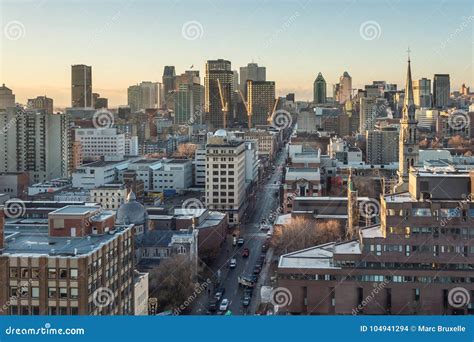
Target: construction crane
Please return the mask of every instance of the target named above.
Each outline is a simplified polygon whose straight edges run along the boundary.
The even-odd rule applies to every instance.
[[[227,127],[227,123],[228,107],[228,101],[225,101],[223,94],[222,87],[219,79],[217,79],[218,87],[221,103],[223,113],[224,117],[223,124],[224,129],[228,128]]]
[[[252,114],[250,113],[250,109],[247,102],[244,97],[241,91],[242,90],[238,90],[238,92],[244,104],[248,117],[248,127],[250,130],[252,123]]]
[[[278,96],[275,100],[275,102],[272,112],[271,111],[270,115],[268,119],[268,121],[271,125],[272,119],[272,118],[276,110],[277,106],[279,102],[279,98]]]

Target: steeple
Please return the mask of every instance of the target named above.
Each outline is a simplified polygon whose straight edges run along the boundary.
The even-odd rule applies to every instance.
[[[408,53],[408,60],[407,73],[405,91],[403,111],[403,119],[407,121],[415,119],[415,110],[413,90],[413,86],[411,70],[410,50],[409,47],[407,51]]]

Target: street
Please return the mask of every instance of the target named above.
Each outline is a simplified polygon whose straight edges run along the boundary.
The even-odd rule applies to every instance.
[[[238,277],[246,275],[251,276],[262,252],[262,246],[266,240],[268,232],[259,230],[262,219],[268,219],[269,214],[278,208],[278,196],[275,195],[279,190],[279,184],[286,157],[286,148],[283,148],[277,155],[275,162],[275,170],[273,173],[270,168],[267,174],[263,177],[263,181],[256,193],[257,195],[255,208],[249,210],[248,215],[247,223],[240,226],[240,235],[245,241],[243,246],[232,246],[232,235],[228,238],[220,256],[212,268],[216,275],[220,284],[219,288],[224,288],[225,290],[223,297],[228,299],[230,303],[228,309],[235,315],[254,314],[258,304],[260,294],[258,293],[260,289],[257,285],[254,289],[251,302],[249,306],[245,308],[242,304],[242,300],[244,287],[238,285]],[[191,314],[205,314],[208,310],[209,301],[213,298],[216,289],[211,288],[210,293],[206,292],[196,301]],[[235,268],[229,268],[229,263],[232,258],[236,259],[237,263]],[[248,248],[250,252],[248,257],[242,257],[243,248]],[[269,269],[264,265],[262,268],[261,278],[267,276],[263,270]],[[272,262],[268,258],[265,263]],[[215,313],[219,313],[218,309]]]

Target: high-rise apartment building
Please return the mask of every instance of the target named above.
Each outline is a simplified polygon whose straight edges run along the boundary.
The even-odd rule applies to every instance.
[[[15,96],[10,88],[6,87],[4,83],[0,88],[0,110],[4,110],[7,108],[11,107],[15,107]]]
[[[245,161],[245,143],[242,141],[232,140],[227,134],[225,130],[221,129],[216,131],[214,135],[208,136],[206,148],[206,205],[208,209],[220,211],[227,213],[229,225],[233,226],[239,224],[246,207],[247,199],[245,195],[245,174],[246,170]]]
[[[231,69],[231,62],[223,59],[219,59],[217,60],[208,60],[206,64],[205,81],[205,101],[206,123],[210,129],[227,128],[233,120],[231,116],[232,100],[232,87],[233,73]]]
[[[258,125],[268,125],[275,103],[275,82],[271,81],[257,81],[247,80],[247,97],[249,116],[249,128]]]
[[[399,154],[399,133],[395,127],[385,127],[381,129],[366,131],[366,163],[378,165],[398,162]]]
[[[43,110],[48,114],[53,114],[53,99],[49,98],[46,96],[39,96],[33,99],[29,99],[27,103],[28,108],[38,110]]]
[[[203,91],[200,81],[199,71],[191,70],[187,70],[186,72],[176,77],[176,89],[174,95],[174,124],[197,123],[201,124],[203,119],[202,117],[203,113],[202,102]]]
[[[313,102],[316,104],[325,104],[326,102],[327,95],[326,94],[327,87],[326,82],[323,76],[320,72],[314,82],[313,87]]]
[[[445,108],[449,106],[450,96],[450,74],[435,74],[433,81],[433,106],[436,108]]]
[[[26,171],[32,183],[44,182],[55,178],[68,177],[69,172],[70,132],[70,122],[68,114],[48,114],[43,111],[34,111],[17,108],[9,108],[4,112],[0,112],[0,127],[5,127],[0,144],[0,172]]]
[[[346,70],[340,78],[338,93],[338,100],[341,105],[347,101],[351,100],[352,90],[352,78],[348,73]]]
[[[423,78],[418,80],[413,81],[414,104],[419,108],[431,108],[431,80],[429,79]]]
[[[71,107],[89,108],[93,108],[94,106],[92,94],[92,67],[85,65],[72,65],[71,70]]]

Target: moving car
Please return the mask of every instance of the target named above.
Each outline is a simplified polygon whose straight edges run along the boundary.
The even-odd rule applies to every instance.
[[[230,260],[229,267],[231,268],[235,268],[236,266],[236,260],[237,259],[233,258]]]
[[[218,307],[218,301],[215,299],[214,299],[209,302],[208,310],[211,312],[216,311]]]
[[[217,289],[217,290],[215,294],[215,299],[218,301],[222,298],[225,292],[225,288],[221,288]]]
[[[242,253],[242,257],[248,257],[250,252],[248,248],[244,248]]]
[[[242,246],[245,242],[244,238],[239,238],[237,241],[237,245],[240,246]]]
[[[237,245],[237,237],[234,236],[233,239],[233,244],[232,242],[233,246],[235,246]]]
[[[229,300],[225,298],[224,298],[221,303],[219,307],[219,310],[222,311],[226,311],[229,305]]]
[[[256,280],[250,276],[240,276],[239,275],[238,280],[239,285],[241,285],[248,288],[253,288],[255,284]]]
[[[244,296],[251,297],[252,297],[253,293],[253,289],[251,288],[245,288],[244,291]]]
[[[251,297],[247,296],[244,296],[242,300],[242,305],[245,307],[249,306],[251,301]]]

